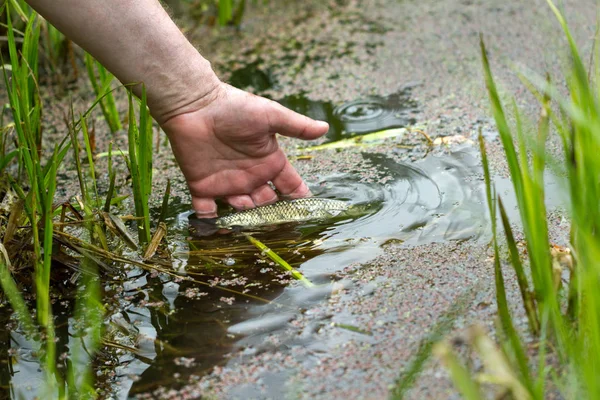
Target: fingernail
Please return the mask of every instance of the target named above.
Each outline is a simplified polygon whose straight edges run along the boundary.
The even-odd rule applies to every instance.
[[[294,198],[307,197],[312,195],[307,185],[303,182],[296,190],[289,195],[290,197]]]
[[[216,207],[212,210],[195,210],[196,216],[199,218],[210,218],[216,216]]]
[[[260,206],[273,203],[277,201],[278,200],[278,196],[276,195],[272,195],[274,196],[269,199],[259,203],[255,202],[256,207],[257,206]]]
[[[329,128],[329,124],[327,122],[323,121],[316,121],[320,128],[327,128],[327,129]]]

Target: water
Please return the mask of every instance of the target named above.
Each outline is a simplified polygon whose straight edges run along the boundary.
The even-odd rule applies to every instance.
[[[105,285],[105,297],[114,297],[117,306],[107,322],[115,342],[136,349],[135,353],[120,349],[99,370],[98,379],[113,385],[118,399],[150,392],[160,388],[176,388],[210,373],[215,366],[236,364],[255,354],[298,346],[312,348],[324,353],[348,339],[348,335],[367,334],[343,329],[338,337],[327,339],[327,343],[317,343],[314,333],[331,317],[319,313],[319,306],[327,297],[341,289],[353,290],[351,283],[339,280],[336,275],[346,268],[367,263],[385,251],[385,245],[392,241],[409,247],[428,243],[470,240],[489,240],[489,228],[477,149],[468,146],[440,156],[431,155],[415,162],[401,162],[393,155],[365,152],[361,154],[365,167],[354,173],[338,173],[308,180],[314,196],[341,199],[357,205],[370,204],[363,214],[335,220],[285,224],[258,230],[251,233],[315,284],[315,288],[307,289],[282,271],[239,233],[221,234],[200,238],[191,236],[189,205],[173,203],[169,220],[171,267],[191,281],[161,273],[149,273],[130,266],[125,280]],[[10,377],[16,390],[13,397],[33,398],[43,377],[31,344],[13,329],[5,342],[9,347],[0,350],[11,355],[11,371],[0,368],[1,376]],[[78,344],[73,337],[72,305],[67,301],[54,304],[60,353]],[[549,207],[560,206],[558,180],[551,175],[547,178]],[[509,213],[514,209],[510,181],[496,178],[499,193],[504,196]],[[301,318],[311,320],[303,329],[296,328],[291,322]]]
[[[373,96],[351,101],[336,105],[330,102],[313,101],[301,95],[289,96],[282,99],[280,103],[293,110],[312,118],[329,122],[330,128],[325,139],[330,142],[386,129],[406,127],[416,123],[419,112],[418,104],[411,97],[414,86],[410,85],[397,92],[388,96]]]
[[[120,398],[151,391],[161,387],[176,387],[209,373],[214,366],[243,361],[244,357],[232,359],[228,356],[242,348],[245,356],[295,345],[316,346],[313,334],[326,316],[311,315],[315,319],[312,330],[298,331],[290,322],[307,314],[340,288],[353,289],[348,282],[338,281],[336,274],[349,266],[368,262],[383,253],[385,244],[392,240],[410,246],[436,242],[480,239],[486,230],[487,222],[477,154],[473,148],[468,147],[443,156],[429,156],[417,162],[399,162],[392,156],[366,152],[362,154],[364,169],[355,173],[340,173],[308,180],[314,196],[345,200],[353,204],[370,204],[364,214],[341,219],[275,226],[253,232],[255,236],[318,286],[310,290],[302,286],[263,255],[239,233],[222,234],[204,238],[190,237],[188,204],[174,204],[169,220],[171,268],[192,281],[160,273],[149,273],[130,266],[125,280],[105,285],[106,297],[112,297],[117,305],[107,322],[116,343],[137,349],[136,354],[121,349],[100,370],[98,379],[113,383]],[[28,356],[32,347],[13,331],[9,343],[13,362],[12,381],[25,398],[33,398],[37,381],[44,378],[34,358]],[[73,319],[65,317],[70,313],[55,306],[55,315],[65,315],[57,333],[65,351],[72,345]],[[353,116],[372,113],[373,108],[351,108]],[[334,339],[322,351],[338,343]]]
[[[355,136],[387,129],[404,127],[414,125],[420,112],[418,104],[412,97],[412,93],[418,85],[414,83],[406,85],[397,92],[387,96],[371,96],[337,104],[332,102],[311,100],[302,94],[289,96],[276,100],[281,104],[297,112],[315,119],[327,121],[331,126],[326,137],[327,141],[335,141]],[[247,65],[232,72],[229,83],[236,87],[243,88],[252,88],[255,92],[260,93],[277,86],[268,70],[261,70],[259,61]]]
[[[118,399],[149,392],[161,387],[176,387],[207,374],[217,365],[244,361],[243,357],[292,345],[314,346],[314,333],[325,316],[312,315],[312,328],[299,332],[289,322],[301,317],[341,288],[352,289],[348,282],[338,281],[336,275],[349,266],[368,262],[383,253],[385,244],[393,241],[408,246],[447,241],[474,240],[481,238],[487,225],[477,153],[473,148],[467,147],[443,156],[429,156],[416,162],[401,162],[392,155],[362,152],[363,170],[308,179],[314,196],[344,200],[361,207],[368,204],[363,213],[333,220],[280,225],[258,230],[252,234],[318,286],[311,289],[303,287],[262,254],[239,233],[194,238],[189,222],[189,205],[172,202],[168,238],[171,257],[164,261],[166,266],[189,280],[163,273],[150,273],[131,266],[126,267],[126,278],[105,285],[105,296],[116,307],[110,311],[106,326],[111,332],[111,341],[135,350],[118,349],[98,368],[97,379],[112,386]],[[332,141],[381,130],[412,125],[419,112],[417,104],[411,97],[413,86],[408,86],[397,93],[383,97],[373,96],[340,104],[312,101],[300,95],[284,98],[282,104],[311,117],[328,121],[331,127],[327,140]],[[0,374],[11,378],[17,390],[12,397],[34,398],[37,384],[43,377],[36,360],[30,353],[33,346],[13,330],[3,350],[11,354],[11,371],[0,367]],[[72,300],[68,299],[62,307],[55,303],[54,313],[61,316],[58,332],[60,353],[78,344],[73,338]],[[253,75],[253,86],[269,86],[268,75]],[[244,349],[241,360],[228,357],[239,349]]]
[[[382,154],[362,153],[375,176],[370,181],[357,174],[336,174],[311,182],[311,190],[315,196],[342,199],[354,204],[370,204],[369,212],[362,216],[327,222],[322,221],[275,226],[252,234],[318,286],[310,290],[295,282],[238,233],[191,239],[173,250],[181,270],[210,286],[187,281],[175,283],[172,278],[158,277],[147,281],[140,287],[153,292],[166,308],[162,311],[151,308],[146,318],[157,330],[156,335],[162,345],[156,345],[156,357],[131,388],[131,394],[150,391],[162,385],[169,387],[198,378],[217,365],[244,361],[239,359],[229,359],[228,355],[241,348],[247,356],[294,345],[311,345],[314,339],[311,332],[298,332],[289,322],[299,317],[341,288],[352,288],[348,282],[336,282],[335,274],[351,264],[367,262],[383,252],[382,246],[391,240],[400,241],[409,246],[433,242],[482,238],[487,224],[481,182],[476,176],[478,159],[473,149],[465,149],[443,157],[431,156],[417,163],[402,163]],[[178,226],[185,230],[189,213],[178,215]],[[270,342],[276,332],[278,340]]]

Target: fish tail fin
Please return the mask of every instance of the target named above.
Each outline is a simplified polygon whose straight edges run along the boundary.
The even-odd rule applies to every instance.
[[[214,234],[219,231],[220,228],[216,225],[217,218],[194,218],[189,219],[190,226],[193,230],[193,234],[196,236],[209,236]]]

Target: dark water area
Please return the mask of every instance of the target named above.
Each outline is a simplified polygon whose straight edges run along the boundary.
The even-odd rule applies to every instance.
[[[477,151],[467,146],[442,156],[413,157],[417,162],[400,162],[391,154],[364,152],[360,154],[361,169],[307,179],[313,196],[341,200],[363,208],[363,212],[332,220],[278,225],[250,232],[258,239],[311,281],[316,287],[308,288],[297,282],[238,232],[197,238],[190,223],[190,205],[172,201],[168,220],[168,266],[180,276],[128,266],[125,278],[106,284],[103,292],[117,304],[106,323],[113,341],[121,346],[97,372],[97,380],[108,382],[117,398],[142,397],[160,388],[176,388],[200,379],[216,367],[244,361],[244,357],[294,346],[321,346],[319,352],[343,343],[344,336],[325,345],[316,344],[314,332],[332,316],[323,315],[317,310],[331,294],[343,289],[352,290],[352,284],[339,278],[344,269],[368,262],[384,252],[383,246],[391,241],[409,246],[440,242],[480,239],[486,231],[487,222]],[[331,142],[373,132],[415,125],[420,112],[418,104],[413,98],[414,85],[408,85],[396,93],[386,96],[371,96],[339,104],[311,100],[301,94],[279,99],[283,105],[305,115],[329,122],[331,128],[325,140]],[[5,352],[11,354],[11,372],[0,367],[0,373],[12,376],[15,397],[33,398],[44,377],[31,344],[16,332],[10,332]],[[75,324],[71,302],[57,304],[54,311],[61,322],[57,331],[62,351],[80,345],[74,336]],[[269,76],[250,65],[232,75],[231,82],[238,87],[252,86],[260,91],[269,89],[273,84]],[[309,316],[313,320],[307,329],[296,328],[293,321]],[[154,220],[160,211],[156,209],[151,212]]]
[[[284,224],[251,231],[253,235],[316,285],[309,289],[296,281],[247,240],[243,233],[218,234],[208,237],[195,237],[188,204],[173,203],[168,219],[171,266],[181,277],[129,267],[126,279],[107,284],[104,292],[119,304],[106,323],[115,341],[136,351],[117,350],[110,363],[100,368],[98,378],[113,382],[116,398],[143,398],[159,388],[176,389],[188,383],[198,381],[216,366],[225,367],[244,362],[244,358],[260,353],[301,346],[324,352],[343,344],[347,337],[342,334],[323,343],[318,343],[315,333],[333,317],[320,312],[320,307],[330,295],[340,290],[353,291],[352,283],[339,277],[346,268],[358,268],[384,253],[386,244],[393,242],[409,247],[423,244],[489,240],[489,227],[477,150],[470,146],[442,155],[430,155],[416,162],[401,162],[389,155],[367,152],[360,153],[365,166],[362,170],[323,176],[308,182],[314,196],[343,200],[355,205],[370,204],[363,214],[334,220]],[[0,374],[10,378],[15,391],[12,397],[34,398],[44,378],[33,345],[16,331],[7,331],[7,348],[0,349],[11,361],[10,368],[0,368]],[[81,345],[74,335],[76,323],[72,317],[72,302],[65,301],[54,304],[60,353]],[[499,193],[505,196],[508,210],[514,209],[509,181],[497,179]],[[312,321],[303,328],[293,322],[302,318]],[[559,184],[549,176],[550,193]],[[559,202],[556,196],[550,196],[554,205]]]
[[[410,126],[415,124],[420,111],[418,104],[412,97],[412,91],[419,85],[411,84],[404,87],[396,93],[386,96],[371,96],[339,104],[327,101],[320,101],[312,100],[301,93],[276,100],[286,107],[314,119],[326,121],[331,125],[326,137],[328,142],[336,141],[360,135],[393,128],[400,128]],[[232,72],[229,83],[240,88],[250,88],[259,93],[273,88],[276,84],[268,71],[261,70],[256,62],[245,66]]]
[[[241,233],[219,234],[206,238],[190,237],[173,248],[173,256],[178,260],[175,268],[206,284],[163,277],[138,279],[137,290],[152,292],[163,309],[147,308],[145,325],[154,327],[156,336],[155,357],[131,388],[130,395],[152,391],[162,386],[175,387],[208,373],[215,366],[244,361],[228,356],[241,349],[247,355],[300,345],[304,346],[315,345],[312,333],[295,329],[291,323],[341,288],[352,290],[349,282],[341,281],[337,274],[349,266],[367,262],[383,252],[382,246],[391,240],[403,242],[407,246],[436,242],[480,239],[484,234],[487,223],[480,180],[475,177],[478,159],[474,151],[468,148],[443,157],[431,156],[417,163],[402,163],[382,154],[362,153],[374,174],[370,180],[353,173],[330,175],[311,183],[311,190],[315,196],[345,200],[352,204],[370,204],[369,212],[361,216],[338,220],[279,225],[251,233],[315,284],[316,288],[307,288],[296,282],[250,243]],[[173,223],[182,238],[190,233],[187,221],[190,213],[181,213]]]
[[[117,399],[140,396],[161,388],[177,388],[210,373],[215,366],[225,366],[244,361],[245,356],[297,346],[317,346],[322,352],[342,343],[345,335],[325,344],[315,342],[315,332],[332,317],[318,311],[324,300],[341,289],[352,290],[352,284],[339,276],[347,268],[367,263],[384,252],[384,246],[391,241],[409,246],[440,242],[483,239],[488,224],[476,150],[469,146],[444,155],[430,155],[416,162],[400,162],[390,155],[367,152],[360,153],[364,166],[359,170],[318,177],[308,181],[314,196],[344,200],[355,205],[370,204],[364,213],[335,220],[284,224],[253,231],[252,234],[316,285],[309,289],[296,281],[247,240],[243,233],[218,234],[208,237],[195,237],[189,221],[189,204],[173,203],[168,217],[170,266],[180,277],[158,272],[149,272],[130,266],[125,279],[106,284],[104,292],[118,304],[106,324],[114,341],[135,351],[119,348],[107,363],[98,370],[98,379],[112,382]],[[7,352],[11,352],[12,383],[24,398],[33,398],[43,376],[30,344],[16,332],[11,332]],[[70,346],[78,346],[70,302],[57,303],[54,311],[59,320],[57,332],[64,351]],[[310,328],[300,329],[293,324],[300,318],[311,318]]]
[[[413,125],[417,122],[418,107],[416,101],[411,99],[411,88],[406,88],[399,92],[385,97],[373,96],[344,103],[337,106],[329,102],[313,101],[301,95],[289,96],[278,101],[288,108],[312,118],[329,122],[330,128],[326,136],[328,143],[360,135],[393,128],[401,128]]]

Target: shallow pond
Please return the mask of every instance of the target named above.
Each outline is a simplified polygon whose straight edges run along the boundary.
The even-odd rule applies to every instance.
[[[340,290],[352,290],[351,283],[340,278],[343,271],[352,266],[358,267],[381,254],[383,245],[392,241],[408,246],[437,242],[479,239],[486,232],[487,222],[477,151],[468,145],[442,156],[430,155],[413,162],[399,162],[392,156],[366,150],[359,154],[362,166],[360,170],[308,178],[314,196],[342,200],[364,208],[361,214],[333,220],[278,225],[250,232],[316,285],[312,288],[303,287],[238,232],[201,237],[195,236],[188,204],[172,204],[169,224],[169,265],[180,277],[158,271],[148,272],[132,266],[127,269],[127,278],[105,286],[105,295],[117,304],[106,324],[111,331],[113,351],[97,372],[98,379],[107,383],[119,399],[151,392],[159,388],[175,388],[202,377],[218,365],[242,362],[245,355],[297,346],[316,346],[314,334],[331,317],[315,312],[327,297]],[[312,102],[299,96],[284,99],[282,103],[305,114],[330,121],[332,127],[328,142],[371,132],[410,125],[418,111],[408,89],[387,97],[371,97],[335,106],[329,103]],[[10,361],[3,373],[12,376],[13,397],[34,398],[38,381],[44,379],[31,346],[16,332],[7,332],[9,347],[5,349]],[[59,322],[57,334],[63,350],[80,345],[73,335],[75,322],[69,301],[55,303],[54,310]],[[312,312],[313,322],[303,329],[296,327],[293,321]],[[333,341],[319,347],[319,352],[337,344]],[[353,330],[357,328],[348,324],[340,329]]]
[[[478,151],[468,143],[434,155],[416,151],[413,155],[406,147],[387,146],[384,153],[368,147],[356,152],[361,167],[332,174],[307,177],[313,196],[343,200],[361,209],[360,213],[332,220],[282,224],[246,232],[232,232],[197,237],[189,204],[172,202],[168,220],[168,253],[164,266],[177,274],[126,267],[126,278],[104,285],[105,296],[113,306],[106,324],[111,336],[110,350],[104,354],[103,363],[97,370],[97,378],[117,398],[146,397],[156,390],[176,389],[211,372],[215,366],[233,365],[255,354],[301,346],[324,353],[348,339],[344,334],[320,344],[314,334],[333,317],[318,310],[329,296],[341,290],[353,291],[352,282],[343,278],[351,268],[359,268],[383,253],[383,245],[393,242],[406,247],[438,242],[487,239],[488,223]],[[283,104],[311,117],[327,120],[332,126],[326,142],[332,142],[376,131],[413,125],[419,110],[410,97],[411,87],[386,97],[370,97],[338,105],[311,101],[299,95],[282,99]],[[5,382],[12,381],[12,398],[34,398],[44,377],[31,344],[17,332],[8,329],[3,349],[8,361],[0,371]],[[73,316],[72,301],[65,299],[54,304],[60,353],[76,348],[86,349],[74,334],[77,323]],[[250,233],[306,277],[316,287],[306,288],[247,240],[245,233]],[[496,179],[500,194],[511,194],[510,180]],[[349,322],[338,324],[339,329],[369,336]],[[514,209],[514,200],[505,195],[509,212]],[[308,324],[295,324],[301,318],[311,320]],[[60,359],[66,369],[68,360]],[[548,185],[557,184],[549,178]]]
[[[207,373],[217,364],[243,362],[243,358],[228,357],[241,348],[245,356],[296,345],[314,345],[313,332],[327,320],[327,316],[318,317],[310,329],[301,330],[294,327],[293,321],[308,310],[312,310],[332,293],[342,288],[352,290],[351,284],[337,275],[349,266],[367,262],[383,252],[381,245],[393,240],[412,245],[451,240],[465,240],[481,238],[487,223],[480,182],[475,178],[477,159],[471,148],[443,157],[430,156],[419,162],[407,164],[397,162],[382,154],[362,153],[363,157],[377,174],[371,181],[351,173],[326,176],[311,184],[314,196],[342,199],[354,204],[370,204],[368,212],[356,218],[275,226],[252,234],[315,284],[316,288],[306,288],[294,280],[238,233],[179,241],[173,249],[173,256],[177,259],[176,268],[210,286],[158,276],[150,279],[147,274],[128,283],[127,290],[154,293],[152,301],[160,305],[142,310],[133,307],[136,320],[145,312],[144,326],[153,327],[157,342],[152,362],[131,388],[131,394],[150,391],[162,386],[171,387]],[[183,237],[188,233],[188,212],[177,216],[173,224]]]

